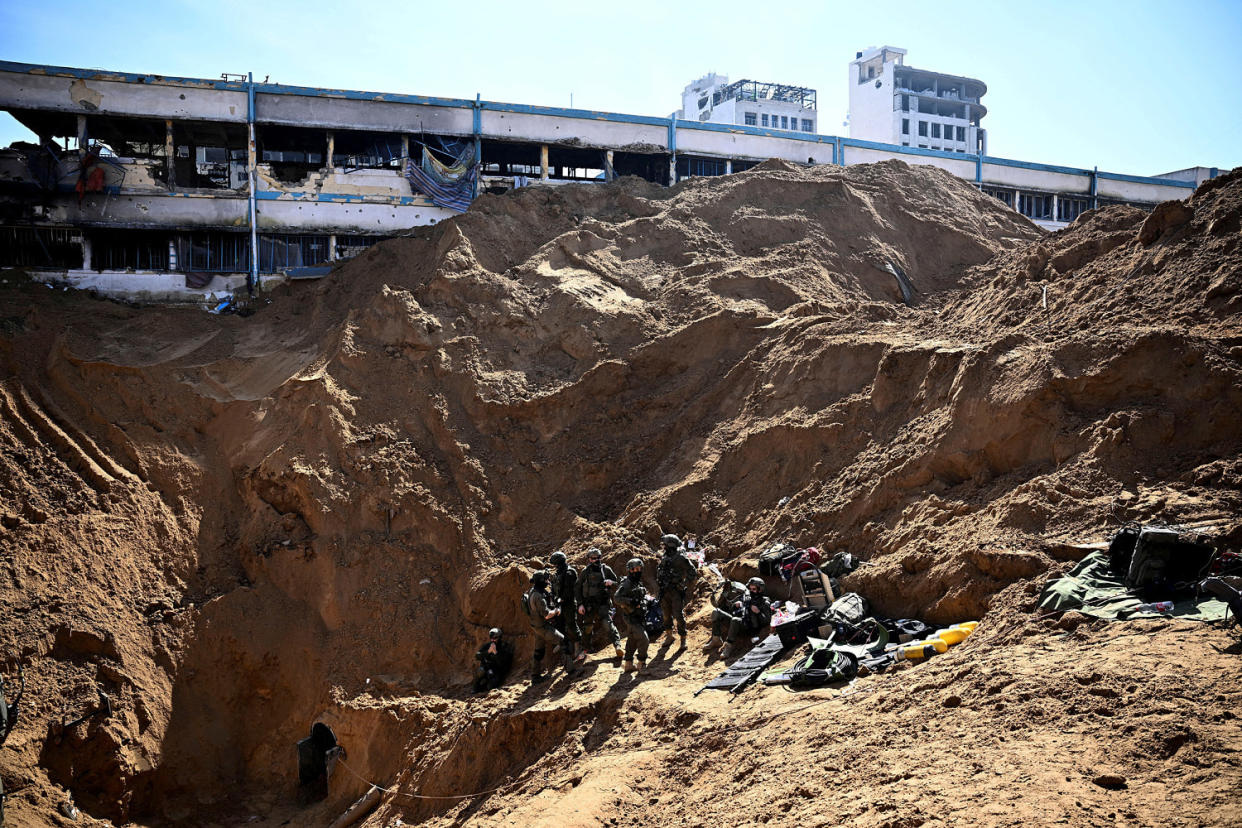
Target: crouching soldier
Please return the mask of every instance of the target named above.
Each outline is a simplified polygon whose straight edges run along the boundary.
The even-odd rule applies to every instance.
[[[686,640],[686,624],[684,609],[689,590],[698,575],[697,567],[686,557],[680,540],[676,535],[666,534],[662,539],[664,553],[657,567],[657,576],[658,594],[664,619],[667,626],[665,641],[671,643],[673,636],[673,623],[675,619],[681,646],[684,648]]]
[[[627,562],[627,574],[617,588],[614,598],[617,605],[625,614],[628,624],[628,632],[624,656],[624,672],[642,671],[645,667],[648,656],[649,640],[645,627],[648,594],[642,580],[643,566],[641,559],[635,558]],[[636,654],[638,663],[636,668],[634,660]]]
[[[513,645],[503,639],[501,628],[492,628],[489,632],[489,640],[480,646],[476,654],[476,659],[479,663],[476,669],[473,689],[475,693],[482,693],[500,687],[511,668],[514,654]]]
[[[729,658],[735,650],[735,644],[741,636],[751,637],[767,631],[770,626],[772,611],[771,603],[763,593],[765,584],[762,578],[752,577],[746,584],[746,593],[729,606],[713,610],[713,635],[704,649],[710,649],[724,642],[719,655],[723,658]]]
[[[600,549],[593,547],[588,550],[587,557],[588,564],[579,575],[574,590],[578,616],[581,623],[581,639],[584,644],[590,644],[597,624],[604,627],[607,631],[616,657],[621,658],[620,636],[612,620],[612,590],[618,579],[612,569],[602,562],[602,553]]]
[[[554,605],[554,601],[549,590],[549,574],[542,570],[534,573],[531,577],[531,587],[523,596],[523,609],[528,614],[535,641],[532,657],[532,669],[531,682],[535,683],[543,680],[546,676],[542,670],[542,665],[549,643],[554,649],[560,647],[564,651],[565,638],[556,628],[553,622],[559,610]],[[571,663],[571,657],[567,655],[566,664],[568,670]]]
[[[554,569],[551,575],[551,587],[553,596],[561,612],[557,615],[554,624],[565,637],[568,645],[572,648],[575,665],[579,665],[585,658],[585,652],[581,643],[581,635],[576,608],[575,590],[578,577],[576,569],[568,564],[567,557],[564,552],[558,551],[549,556]]]

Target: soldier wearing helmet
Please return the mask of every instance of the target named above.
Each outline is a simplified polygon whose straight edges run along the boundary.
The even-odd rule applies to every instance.
[[[671,643],[673,636],[674,619],[683,649],[686,641],[686,622],[684,612],[684,607],[691,587],[698,575],[698,569],[685,554],[685,549],[677,535],[665,534],[661,540],[665,552],[657,565],[657,585],[662,614],[667,624],[666,643]]]
[[[734,653],[735,645],[741,636],[752,637],[767,631],[770,625],[772,614],[772,608],[769,600],[764,594],[765,583],[761,577],[751,577],[746,584],[746,593],[732,603],[732,607],[720,608],[713,610],[713,634],[705,649],[710,649],[724,641],[720,654],[722,658],[728,658]]]
[[[513,657],[513,644],[504,639],[501,628],[492,628],[489,632],[488,641],[481,645],[476,654],[478,665],[475,672],[474,693],[486,692],[501,686],[512,665]]]
[[[575,589],[578,577],[577,570],[569,565],[567,556],[563,551],[556,551],[549,557],[553,567],[551,574],[551,592],[561,612],[557,615],[554,624],[563,635],[573,651],[575,670],[585,658],[585,651],[581,644],[581,633],[578,622],[578,614],[575,608]]]
[[[597,547],[591,547],[587,554],[587,565],[579,575],[574,588],[574,600],[577,607],[577,615],[581,625],[581,642],[584,647],[590,645],[596,625],[602,626],[608,633],[616,658],[621,659],[620,636],[612,620],[612,590],[619,579],[610,567],[602,562],[602,551]]]
[[[614,596],[615,603],[625,614],[628,626],[623,668],[625,672],[642,671],[645,667],[648,656],[649,640],[645,626],[648,593],[643,582],[643,561],[638,558],[631,558],[627,564],[627,574],[618,587]],[[637,668],[634,660],[637,654]]]
[[[572,655],[565,647],[566,643],[565,638],[556,628],[553,622],[560,610],[555,606],[555,601],[548,588],[550,578],[546,571],[540,570],[531,575],[531,587],[523,596],[523,608],[528,615],[535,640],[535,646],[532,656],[532,668],[531,683],[542,681],[546,677],[542,670],[542,663],[549,644],[554,647],[560,647],[565,654],[567,671],[572,668]]]

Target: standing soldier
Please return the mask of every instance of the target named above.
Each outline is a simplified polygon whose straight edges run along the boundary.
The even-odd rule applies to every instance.
[[[554,569],[551,575],[552,593],[561,612],[557,616],[554,623],[558,630],[565,636],[567,643],[573,650],[575,664],[581,663],[585,658],[585,651],[581,644],[581,633],[578,622],[578,615],[575,609],[575,590],[578,576],[576,569],[568,564],[567,557],[564,552],[558,551],[549,556]]]
[[[658,594],[667,629],[665,641],[671,643],[673,636],[673,619],[675,619],[681,647],[685,648],[686,638],[686,624],[684,609],[689,590],[698,575],[697,567],[684,555],[685,551],[677,535],[667,534],[662,537],[664,553],[657,567],[657,576]]]
[[[618,587],[614,599],[618,607],[626,614],[628,629],[623,668],[625,672],[641,671],[645,668],[648,655],[649,639],[645,627],[648,594],[642,580],[643,564],[642,559],[634,558],[627,562],[627,575]],[[636,669],[634,660],[637,653],[638,664]]]
[[[753,577],[748,580],[745,594],[728,606],[713,610],[713,634],[705,648],[709,650],[724,641],[720,654],[721,658],[729,658],[733,653],[737,639],[744,633],[748,636],[754,636],[770,627],[772,608],[769,600],[763,593],[765,586],[763,579],[759,577]]]
[[[542,671],[542,663],[549,643],[555,648],[564,645],[566,638],[554,627],[553,622],[559,610],[555,608],[553,599],[548,589],[549,577],[547,571],[539,570],[531,576],[531,587],[523,597],[523,607],[529,616],[535,639],[535,647],[532,656],[532,684],[543,680],[546,676]]]
[[[611,592],[617,581],[617,577],[610,567],[602,563],[602,552],[596,547],[591,547],[587,554],[588,564],[578,578],[574,590],[577,613],[582,624],[581,641],[590,644],[596,623],[600,623],[607,630],[617,658],[621,658],[620,636],[611,618],[612,603]]]

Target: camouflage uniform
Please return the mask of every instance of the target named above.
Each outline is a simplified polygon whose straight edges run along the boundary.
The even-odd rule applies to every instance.
[[[563,569],[554,570],[551,575],[551,591],[562,611],[555,619],[554,624],[570,643],[577,645],[582,639],[576,608],[575,594],[578,577],[576,569],[568,565]]]
[[[535,647],[532,657],[532,674],[536,677],[541,675],[541,664],[545,656],[548,645],[564,647],[566,642],[564,636],[546,616],[554,609],[552,597],[546,592],[533,587],[529,592],[530,622],[535,639]]]
[[[574,586],[575,603],[580,610],[578,614],[581,621],[581,641],[585,644],[590,645],[596,623],[602,625],[607,631],[613,647],[620,647],[620,636],[611,618],[612,600],[605,582],[610,581],[615,584],[618,580],[613,570],[605,564],[589,564],[579,575]]]
[[[475,657],[478,662],[475,675],[474,692],[479,693],[500,687],[512,666],[514,651],[512,643],[503,639],[497,640],[490,639],[479,647]],[[495,652],[490,651],[495,644]]]
[[[748,593],[740,599],[741,607],[731,607],[713,610],[713,635],[721,638],[726,642],[732,643],[741,635],[753,636],[769,628],[772,615],[772,608],[769,600],[765,595]]]
[[[657,582],[662,613],[671,639],[675,618],[678,635],[684,640],[686,636],[686,622],[684,612],[684,606],[690,587],[698,576],[697,567],[684,554],[684,550],[679,548],[666,550],[657,567]]]
[[[645,663],[648,657],[649,639],[645,626],[646,604],[647,592],[640,573],[629,573],[617,588],[614,598],[617,605],[625,614],[628,624],[628,630],[624,658],[626,662],[632,662],[636,654],[640,665]]]

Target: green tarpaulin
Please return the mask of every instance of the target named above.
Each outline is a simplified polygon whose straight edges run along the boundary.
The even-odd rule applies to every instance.
[[[1142,612],[1137,609],[1144,601],[1133,594],[1123,583],[1120,575],[1110,569],[1107,552],[1094,552],[1086,557],[1067,574],[1049,584],[1041,596],[1039,607],[1046,611],[1064,611],[1075,610],[1090,616],[1112,620],[1155,617],[1163,615],[1191,620],[1210,621],[1223,620],[1226,616],[1227,604],[1210,596],[1197,600],[1192,598],[1175,602],[1173,609],[1166,613]]]

